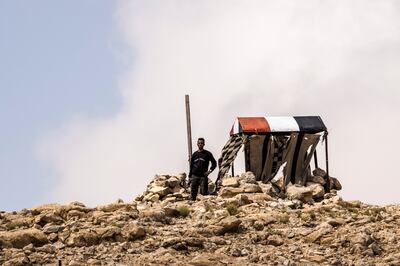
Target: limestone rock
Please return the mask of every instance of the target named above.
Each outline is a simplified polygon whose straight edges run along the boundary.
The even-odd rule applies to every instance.
[[[222,180],[222,186],[227,187],[239,187],[240,185],[238,178],[234,177],[229,177],[231,178],[226,178]]]
[[[150,192],[154,194],[156,194],[160,196],[160,198],[164,197],[165,196],[171,192],[170,188],[168,187],[155,186],[151,188],[150,187],[149,192]]]
[[[313,230],[306,238],[308,242],[315,242],[321,238],[323,236],[331,232],[333,228],[330,224],[326,223],[323,223]]]
[[[173,176],[171,177],[168,179],[167,178],[166,184],[168,187],[172,189],[176,187],[180,184],[181,181],[178,178],[178,177]]]
[[[306,185],[308,187],[311,189],[313,198],[315,199],[319,199],[324,197],[325,192],[324,188],[321,184],[309,182],[307,182]]]
[[[233,197],[237,195],[237,194],[244,193],[244,192],[243,188],[223,187],[219,190],[218,196],[225,198],[229,197]]]
[[[310,187],[306,187],[295,185],[291,185],[287,187],[286,194],[289,199],[294,200],[299,200],[305,203],[312,203],[313,201],[313,193],[311,188]]]
[[[245,184],[243,187],[244,192],[247,193],[261,193],[262,191],[261,187],[257,184],[252,184],[248,183],[250,184]]]
[[[47,224],[43,227],[42,231],[47,234],[56,233],[62,231],[64,228],[64,226],[60,225]]]
[[[114,212],[118,210],[128,211],[134,211],[135,209],[134,205],[129,204],[125,203],[111,203],[113,204],[101,205],[103,206],[98,206],[97,209],[98,210],[105,212]]]
[[[281,236],[277,235],[273,235],[269,236],[267,240],[267,244],[275,246],[279,246],[283,244],[284,242]]]
[[[313,173],[314,176],[317,176],[322,177],[326,176],[326,171],[320,168],[315,168],[317,169],[314,169],[312,173]]]
[[[70,247],[77,247],[90,246],[98,244],[100,241],[101,236],[100,236],[95,232],[91,230],[82,230],[71,234],[66,241],[66,245]]]
[[[240,179],[241,179],[241,183],[246,183],[255,184],[257,183],[254,173],[250,172],[246,172],[246,173],[241,174]]]
[[[31,228],[29,229],[23,229],[18,231],[8,232],[0,232],[0,247],[5,247],[22,248],[30,244],[32,244],[35,246],[40,246],[47,243],[49,241],[48,240],[45,234],[41,231],[37,229]]]
[[[322,185],[322,186],[326,184],[326,182],[324,178],[320,176],[309,176],[307,179],[308,182],[316,183]]]
[[[267,194],[263,193],[252,193],[250,194],[246,194],[246,198],[247,197],[249,201],[254,202],[261,202],[263,203],[269,201],[273,201],[274,199],[274,198]]]
[[[144,196],[143,200],[146,201],[156,202],[157,201],[161,198],[160,197],[158,194],[151,193],[149,193],[145,196]]]
[[[330,183],[331,190],[332,189],[337,190],[341,190],[342,188],[342,186],[338,179],[334,177],[329,177]]]
[[[220,221],[217,225],[221,227],[216,233],[219,234],[224,234],[230,232],[237,232],[239,228],[239,226],[242,222],[241,220],[233,216],[229,216]]]
[[[126,239],[131,240],[141,239],[145,237],[146,235],[146,231],[143,227],[132,224],[125,227],[124,228],[123,233],[126,238]]]

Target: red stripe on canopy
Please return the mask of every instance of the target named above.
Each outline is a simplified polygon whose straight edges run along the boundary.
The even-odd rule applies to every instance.
[[[265,117],[239,117],[238,119],[239,121],[241,132],[246,133],[266,133],[271,131],[268,123]]]

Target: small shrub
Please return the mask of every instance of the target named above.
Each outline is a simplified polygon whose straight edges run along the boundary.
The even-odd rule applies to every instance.
[[[25,225],[25,223],[17,220],[18,221],[13,221],[6,224],[6,228],[7,230],[11,230],[21,227]]]
[[[180,216],[185,217],[187,217],[189,215],[190,211],[188,207],[186,206],[182,206],[178,207],[178,209]]]
[[[316,216],[315,212],[310,212],[309,215],[311,220],[314,221],[315,221],[317,217]]]
[[[383,212],[385,212],[385,209],[381,207],[373,207],[371,208],[366,210],[363,214],[370,216],[372,221],[374,222],[382,220],[383,218],[381,214]]]
[[[234,204],[231,203],[227,205],[226,209],[231,216],[234,215],[236,215],[238,212],[237,206]]]
[[[283,235],[282,231],[278,230],[268,227],[267,229],[267,233],[271,235],[277,235],[281,236]]]
[[[289,222],[289,215],[285,213],[282,214],[277,217],[278,218],[278,222],[281,223],[285,224]]]

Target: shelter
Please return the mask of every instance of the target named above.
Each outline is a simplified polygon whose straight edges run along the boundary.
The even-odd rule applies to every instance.
[[[245,160],[245,165],[246,171],[250,171],[254,173],[257,181],[261,181],[265,183],[271,181],[277,174],[280,168],[283,166],[284,188],[291,182],[294,184],[305,185],[307,177],[310,172],[310,161],[314,155],[315,168],[318,168],[317,154],[316,148],[321,138],[325,141],[326,172],[328,177],[328,152],[327,139],[328,131],[322,120],[319,116],[289,116],[287,117],[238,117],[235,121],[230,132],[230,138],[223,148],[219,162],[220,167],[216,184],[228,172],[229,168],[233,167],[233,163],[241,147],[244,146]]]

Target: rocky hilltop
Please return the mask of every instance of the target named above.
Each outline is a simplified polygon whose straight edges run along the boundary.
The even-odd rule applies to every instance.
[[[310,177],[306,187],[290,186],[284,191],[279,190],[279,181],[273,186],[255,181],[251,172],[235,177],[228,177],[223,180],[218,196],[200,196],[196,202],[188,201],[188,192],[184,186],[185,174],[176,176],[157,175],[148,186],[144,193],[131,202],[126,203],[121,200],[111,204],[90,208],[79,202],[73,202],[67,205],[49,204],[30,209],[24,209],[18,212],[0,213],[0,264],[5,265],[201,265],[207,266],[226,265],[400,265],[400,205],[376,206],[368,205],[358,201],[344,201],[335,191],[341,187],[337,180],[331,180],[331,193],[325,193],[323,179],[319,178],[317,173]]]

